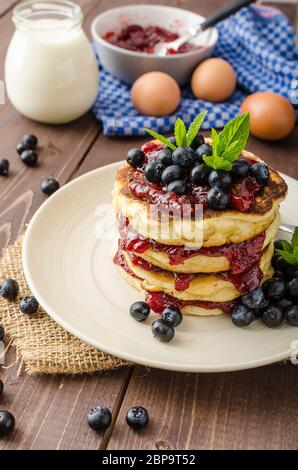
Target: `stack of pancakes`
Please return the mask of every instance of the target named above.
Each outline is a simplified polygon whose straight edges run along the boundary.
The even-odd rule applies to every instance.
[[[162,218],[160,210],[152,211],[152,206],[160,209],[160,201],[146,196],[148,188],[140,186],[138,193],[130,189],[140,181],[137,174],[143,170],[134,171],[126,164],[117,173],[113,195],[113,201],[119,226],[119,246],[114,260],[125,279],[138,289],[145,292],[145,297],[151,308],[159,313],[167,305],[177,305],[184,314],[203,315],[215,315],[231,311],[241,296],[257,288],[264,280],[272,275],[271,259],[273,252],[273,242],[279,226],[279,204],[286,197],[287,187],[281,176],[271,168],[268,183],[256,197],[253,205],[246,213],[231,209],[220,211],[215,211],[205,208],[202,220],[192,216],[182,219],[171,212],[170,218]],[[242,157],[258,161],[257,157],[249,152],[243,150]]]

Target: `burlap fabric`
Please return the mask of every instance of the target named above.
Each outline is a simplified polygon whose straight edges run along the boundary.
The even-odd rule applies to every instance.
[[[70,374],[89,373],[117,368],[128,364],[127,362],[96,349],[84,343],[64,330],[47,315],[40,307],[37,315],[30,317],[21,313],[18,306],[19,301],[11,302],[0,297],[0,323],[4,328],[16,350],[20,365],[24,364],[26,371],[30,374],[55,374],[59,373]],[[18,282],[20,289],[19,298],[30,295],[30,291],[26,283],[22,267],[22,238],[5,250],[0,261],[0,280],[10,277]]]

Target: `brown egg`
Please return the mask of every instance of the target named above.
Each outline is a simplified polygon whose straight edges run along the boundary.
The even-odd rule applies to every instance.
[[[236,88],[237,78],[236,74],[232,66],[226,61],[220,58],[211,58],[204,61],[196,67],[192,75],[191,86],[193,93],[196,98],[212,102],[222,102],[228,99],[232,94]]]
[[[288,135],[294,127],[296,119],[295,113],[292,105],[287,99],[278,94],[270,92],[258,92],[248,96],[243,102],[241,106],[241,113],[250,112],[250,130],[253,135],[262,139],[269,140],[278,140]]]
[[[164,116],[173,113],[176,109],[180,101],[181,92],[177,82],[169,75],[158,71],[147,73],[139,77],[132,86],[131,93],[132,102],[138,112],[145,115],[158,116]]]

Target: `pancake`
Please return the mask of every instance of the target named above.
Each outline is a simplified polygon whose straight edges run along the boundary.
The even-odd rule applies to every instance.
[[[268,183],[256,197],[253,205],[248,212],[242,212],[232,209],[222,211],[204,210],[204,218],[176,218],[171,215],[166,221],[159,212],[160,202],[153,204],[132,194],[129,184],[133,170],[127,164],[118,170],[113,193],[113,204],[117,212],[128,218],[130,223],[135,230],[144,237],[153,239],[160,243],[172,245],[178,245],[201,246],[202,242],[204,247],[218,246],[230,243],[238,243],[250,239],[263,232],[272,224],[278,213],[279,205],[286,197],[287,185],[277,171],[269,168],[270,175]],[[250,152],[243,150],[242,155],[246,158],[257,161],[263,161]],[[211,139],[204,139],[210,143]],[[152,211],[152,207],[157,210]]]

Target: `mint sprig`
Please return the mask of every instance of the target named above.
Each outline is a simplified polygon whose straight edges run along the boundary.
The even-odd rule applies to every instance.
[[[207,114],[206,110],[205,112],[200,113],[192,122],[190,125],[186,135],[186,145],[189,146],[191,145],[194,139],[198,133],[205,118]]]
[[[298,264],[298,227],[296,227],[292,236],[291,242],[283,241],[282,243],[283,249],[277,249],[276,252],[280,254],[289,264],[297,266]]]
[[[160,134],[148,128],[143,129],[153,137],[156,139],[157,139],[166,145],[171,149],[174,151],[177,147],[168,140],[167,138]]]
[[[186,138],[187,132],[186,127],[182,119],[178,117],[175,124],[174,133],[175,138],[177,146],[185,146],[186,144]]]
[[[207,166],[217,170],[221,169],[227,171],[231,171],[233,163],[238,157],[246,145],[248,139],[249,133],[250,117],[249,113],[245,113],[244,115],[238,116],[229,122],[219,134],[214,128],[211,132],[212,142],[212,156],[203,156],[203,159]]]

